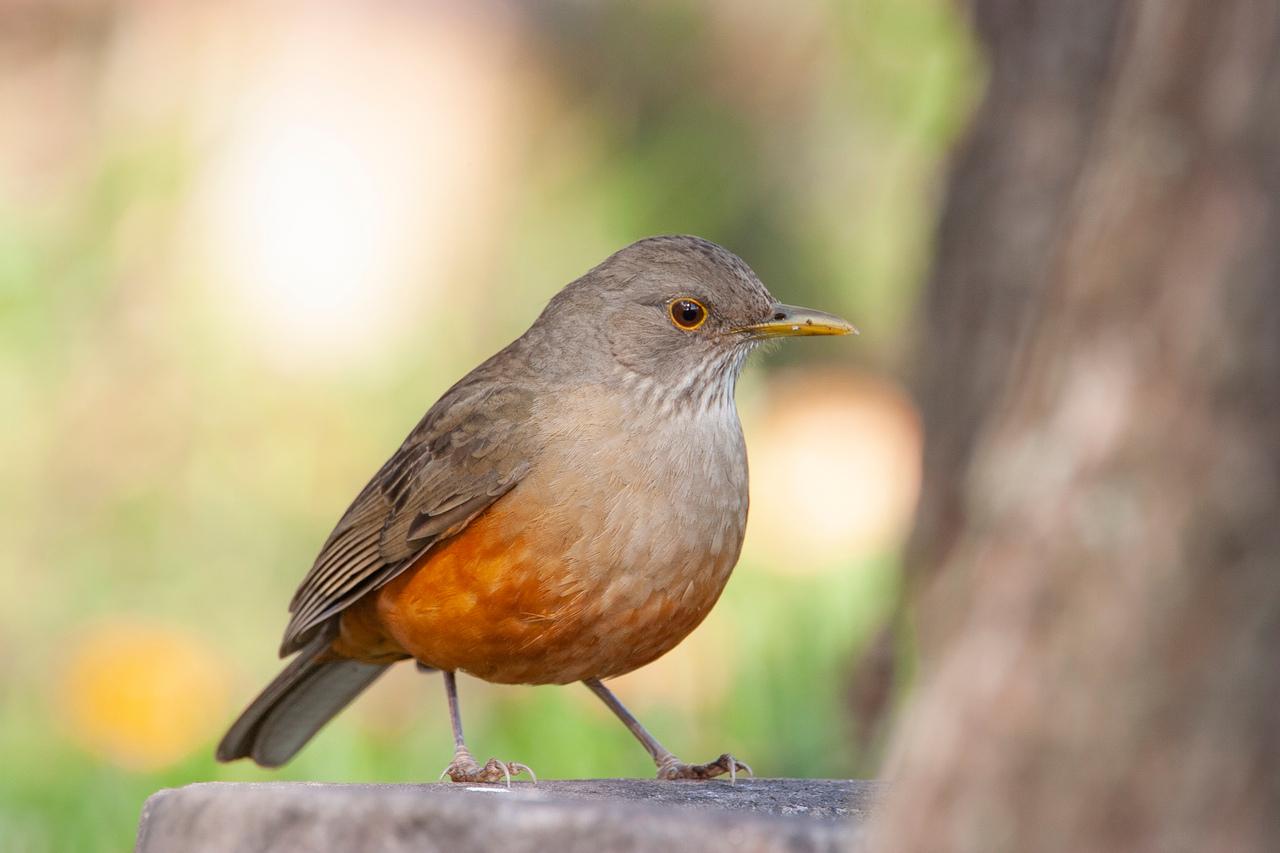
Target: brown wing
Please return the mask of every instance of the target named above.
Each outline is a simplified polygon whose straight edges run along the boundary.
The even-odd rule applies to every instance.
[[[444,395],[357,497],[331,534],[290,603],[291,618],[281,648],[282,657],[303,646],[315,630],[370,591],[386,584],[435,544],[459,532],[470,521],[519,482],[531,464],[522,439],[531,408],[531,395],[525,388],[494,384],[479,369]]]

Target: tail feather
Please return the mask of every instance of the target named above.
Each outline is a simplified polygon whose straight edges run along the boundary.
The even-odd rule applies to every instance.
[[[344,659],[322,659],[332,640],[331,632],[324,631],[303,649],[248,707],[231,727],[217,748],[217,760],[226,762],[247,756],[264,767],[277,767],[287,762],[331,719],[384,672],[388,666]]]

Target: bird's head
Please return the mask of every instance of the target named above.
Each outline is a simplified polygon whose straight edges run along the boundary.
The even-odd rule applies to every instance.
[[[744,261],[717,244],[693,236],[661,236],[640,240],[617,252],[556,295],[538,325],[556,326],[559,340],[573,340],[575,347],[609,351],[605,362],[627,378],[692,399],[708,399],[717,392],[731,395],[736,377],[747,354],[761,342],[775,337],[856,334],[856,329],[845,320],[825,312],[778,303]]]

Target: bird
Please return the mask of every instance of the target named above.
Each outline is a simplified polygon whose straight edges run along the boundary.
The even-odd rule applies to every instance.
[[[554,295],[529,329],[446,391],[356,497],[329,536],[289,604],[290,616],[279,653],[293,658],[234,722],[216,749],[220,762],[246,758],[268,768],[285,764],[329,721],[392,666],[412,659],[421,670],[442,672],[454,740],[454,757],[441,775],[459,783],[499,782],[532,770],[523,762],[474,759],[463,736],[456,673],[502,684],[586,684],[632,732],[653,759],[659,779],[707,779],[751,770],[729,752],[701,765],[682,762],[645,729],[603,682],[655,661],[682,641],[711,611],[738,561],[748,516],[748,458],[733,394],[747,355],[770,338],[858,333],[850,323],[832,314],[779,303],[743,259],[718,244],[686,234],[641,239],[616,252]]]

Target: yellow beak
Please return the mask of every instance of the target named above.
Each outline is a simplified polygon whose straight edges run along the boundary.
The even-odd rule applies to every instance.
[[[795,336],[838,335],[859,334],[858,330],[846,320],[831,314],[807,308],[782,304],[774,305],[774,312],[770,320],[737,329],[735,331],[765,338]]]

